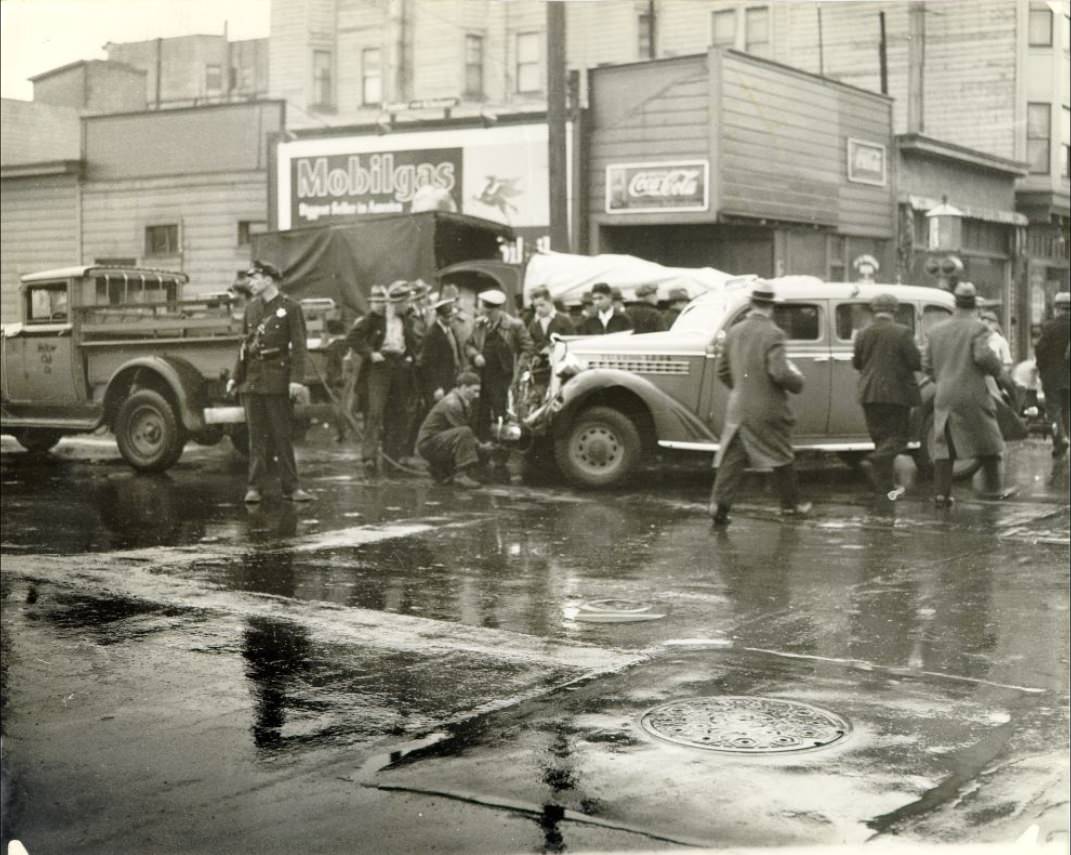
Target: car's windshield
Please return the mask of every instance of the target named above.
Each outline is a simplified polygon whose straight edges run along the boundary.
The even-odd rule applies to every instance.
[[[676,332],[702,332],[712,336],[719,329],[725,311],[724,302],[720,299],[701,299],[693,302],[684,309],[673,324],[672,330]]]

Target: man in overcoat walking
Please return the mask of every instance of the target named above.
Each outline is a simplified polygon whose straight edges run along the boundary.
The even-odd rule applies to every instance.
[[[922,364],[923,371],[937,383],[934,404],[934,502],[939,507],[947,507],[955,502],[952,496],[953,463],[956,458],[979,458],[986,483],[983,498],[1002,499],[1015,494],[1016,488],[1004,488],[1001,461],[1005,445],[998,423],[996,402],[986,382],[987,375],[1000,379],[1004,367],[989,345],[990,331],[978,316],[976,291],[972,283],[959,283],[954,290],[955,308],[952,318],[937,324],[928,333]]]
[[[907,447],[910,429],[910,410],[922,401],[914,372],[921,370],[921,356],[911,329],[894,321],[898,300],[892,294],[880,294],[871,303],[873,321],[856,336],[853,347],[853,365],[859,373],[858,396],[863,409],[868,432],[876,447],[862,466],[876,492],[884,494],[895,488],[893,472],[894,459]]]
[[[1055,424],[1052,452],[1054,458],[1060,458],[1066,453],[1069,443],[1069,420],[1071,413],[1071,366],[1069,362],[1069,334],[1071,330],[1071,292],[1059,292],[1053,299],[1054,317],[1044,324],[1035,348],[1036,362],[1044,394],[1047,414]]]
[[[755,469],[772,470],[781,505],[781,513],[786,516],[805,516],[811,511],[811,502],[801,502],[790,434],[795,418],[787,394],[802,392],[804,376],[788,359],[785,352],[785,333],[772,321],[776,296],[768,283],[760,280],[751,293],[751,308],[745,320],[732,327],[725,339],[716,367],[717,377],[731,389],[715,464],[717,473],[711,496],[710,511],[715,527],[728,525],[731,506],[749,463]]]
[[[283,294],[278,287],[282,277],[278,269],[269,263],[254,261],[247,272],[252,298],[245,309],[243,330],[245,334],[233,378],[228,384],[229,390],[236,387],[245,410],[249,441],[248,487],[244,498],[245,504],[261,503],[263,486],[272,455],[277,459],[283,498],[293,501],[310,501],[314,497],[300,488],[292,441],[291,398],[308,398],[308,392],[303,384],[306,359],[306,328],[300,304]]]

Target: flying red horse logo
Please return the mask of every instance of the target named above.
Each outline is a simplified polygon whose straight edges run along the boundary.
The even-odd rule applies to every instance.
[[[519,179],[515,178],[506,178],[490,175],[486,177],[485,183],[478,195],[474,197],[476,201],[499,210],[507,223],[510,222],[510,211],[517,212],[517,207],[511,203],[510,199],[519,196],[522,192],[517,186]]]

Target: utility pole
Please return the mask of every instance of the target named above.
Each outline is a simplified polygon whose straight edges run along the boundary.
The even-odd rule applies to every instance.
[[[907,132],[912,133],[923,133],[925,129],[924,89],[925,43],[925,10],[924,3],[916,1],[909,6],[908,86],[907,111]]]
[[[549,210],[551,248],[558,251],[569,252],[568,193],[568,178],[566,137],[567,129],[566,28],[566,10],[564,0],[548,0],[546,4],[546,53],[547,59]]]
[[[888,73],[887,50],[886,21],[884,12],[879,12],[880,33],[879,52],[880,74],[881,85],[880,90],[882,94],[888,95]]]

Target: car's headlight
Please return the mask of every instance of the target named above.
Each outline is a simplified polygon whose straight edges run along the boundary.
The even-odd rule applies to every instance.
[[[562,381],[574,376],[587,368],[587,364],[574,354],[568,352],[555,367],[555,373]]]

